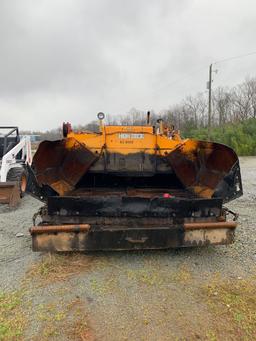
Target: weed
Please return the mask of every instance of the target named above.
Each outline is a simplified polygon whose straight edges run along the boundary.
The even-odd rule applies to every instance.
[[[256,339],[256,287],[255,278],[245,280],[238,280],[214,281],[207,286],[204,290],[207,295],[207,301],[210,308],[214,313],[216,317],[219,317],[225,321],[227,325],[234,335],[238,336],[242,339],[247,340]]]
[[[74,275],[87,270],[91,268],[93,260],[92,256],[87,256],[80,254],[60,254],[62,255],[54,254],[48,254],[43,256],[41,260],[37,263],[33,265],[31,269],[27,273],[26,280],[29,281],[33,278],[36,278],[40,286],[45,286],[49,284],[57,281],[61,281],[69,278]]]
[[[192,278],[192,277],[191,273],[186,265],[181,265],[176,272],[172,274],[171,279],[176,282],[185,283],[189,282]]]
[[[26,323],[26,319],[22,311],[22,299],[25,293],[21,291],[14,291],[12,292],[0,292],[0,340],[8,341],[21,340]]]

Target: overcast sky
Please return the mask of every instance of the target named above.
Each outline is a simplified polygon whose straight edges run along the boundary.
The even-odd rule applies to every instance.
[[[64,121],[69,121],[75,124],[84,124],[94,119],[99,110],[111,115],[126,113],[133,107],[142,110],[153,109],[157,112],[189,95],[205,90],[209,64],[217,60],[256,51],[256,0],[248,0],[95,0],[0,0],[0,125],[19,125],[21,129],[49,129],[57,127]],[[218,72],[214,79],[214,86],[224,85],[233,86],[240,82],[247,76],[256,76],[256,54],[248,57],[215,64]]]

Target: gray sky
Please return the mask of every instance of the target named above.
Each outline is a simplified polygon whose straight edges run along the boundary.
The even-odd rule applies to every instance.
[[[86,123],[95,118],[98,111],[113,115],[127,112],[133,107],[142,110],[153,109],[157,112],[179,101],[188,95],[205,90],[209,63],[224,58],[256,51],[256,4],[254,0],[113,0],[0,0],[0,125],[14,124],[19,125],[21,129],[50,129],[58,126],[67,120],[75,124]],[[214,86],[225,85],[233,86],[242,81],[247,76],[256,76],[256,55],[216,64],[219,71],[214,80]]]

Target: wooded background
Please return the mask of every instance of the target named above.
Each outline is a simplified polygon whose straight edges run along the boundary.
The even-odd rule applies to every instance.
[[[156,113],[148,108],[151,113],[151,120],[154,125],[160,117],[169,124],[173,124],[175,128],[180,130],[182,137],[187,137],[205,140],[209,139],[213,141],[224,143],[235,149],[239,155],[256,155],[256,77],[252,78],[248,78],[242,83],[232,88],[224,87],[215,88],[212,93],[212,105],[211,126],[210,139],[208,135],[208,99],[207,92],[187,97],[179,103],[170,106],[169,108]],[[106,124],[120,125],[141,125],[145,124],[147,110],[144,111],[133,108],[127,113],[122,115],[113,115],[106,113]],[[33,134],[40,135],[40,139],[49,139],[51,140],[61,138],[62,134],[62,127],[44,132],[37,131],[33,132],[29,131],[23,131],[22,134]],[[96,120],[89,123],[72,127],[77,130],[89,130],[98,131],[98,121]]]

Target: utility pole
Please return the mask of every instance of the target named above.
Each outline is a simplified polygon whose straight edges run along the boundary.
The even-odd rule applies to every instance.
[[[211,126],[212,102],[212,64],[210,64],[209,69],[209,75],[208,88],[209,92],[208,103],[208,139],[210,139],[211,131]]]

